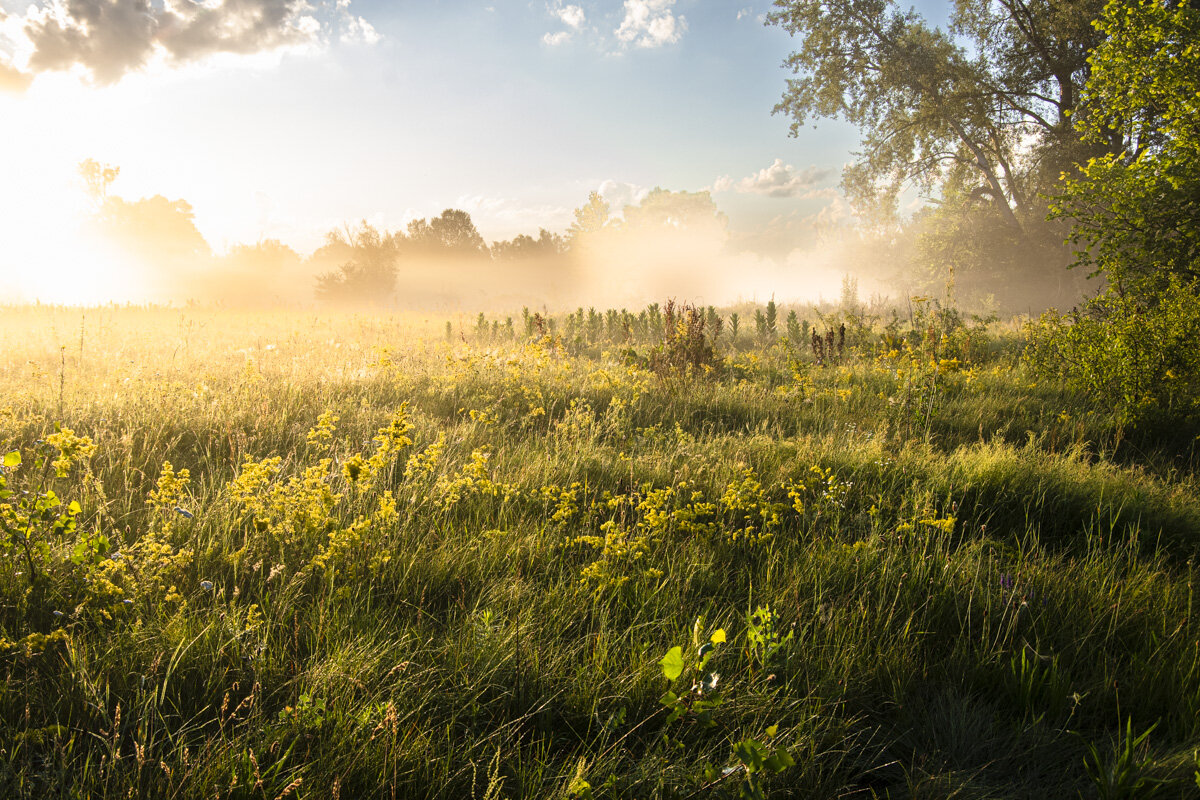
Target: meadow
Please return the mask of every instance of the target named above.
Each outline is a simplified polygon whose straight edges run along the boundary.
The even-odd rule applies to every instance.
[[[692,309],[667,303],[643,309],[486,317],[180,309],[9,307],[0,313],[0,795],[17,798],[239,798],[1138,797],[1200,796],[1200,619],[1192,618],[1200,512],[1194,430],[1130,428],[1112,410],[1033,375],[1023,363],[1021,321],[978,320],[920,299],[903,305]]]

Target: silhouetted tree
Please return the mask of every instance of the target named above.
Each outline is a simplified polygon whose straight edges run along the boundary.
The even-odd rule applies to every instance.
[[[511,240],[494,242],[491,247],[492,257],[497,260],[517,260],[535,258],[552,258],[563,254],[567,248],[564,238],[560,235],[552,233],[543,228],[539,230],[539,234],[537,238],[524,234],[519,235]]]
[[[390,301],[396,289],[398,240],[396,236],[379,230],[363,221],[359,229],[334,230],[327,234],[325,245],[313,258],[328,258],[333,255],[345,260],[337,270],[318,276],[316,294],[319,301],[337,303],[381,303]]]
[[[441,215],[430,220],[420,219],[409,223],[407,240],[410,247],[424,253],[465,256],[480,256],[487,253],[487,246],[475,226],[468,212],[457,209],[445,209]]]

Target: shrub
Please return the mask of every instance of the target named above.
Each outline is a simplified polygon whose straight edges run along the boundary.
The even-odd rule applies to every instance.
[[[1040,374],[1062,376],[1071,388],[1115,406],[1127,423],[1142,424],[1152,421],[1195,421],[1200,414],[1200,352],[1194,344],[1200,340],[1200,283],[1172,276],[1154,304],[1111,290],[1092,301],[1081,310],[1063,316],[1051,311],[1026,327],[1029,344],[1024,357]]]
[[[662,341],[650,353],[650,367],[661,375],[710,369],[715,361],[715,354],[706,329],[706,317],[701,309],[689,304],[678,306],[670,299],[664,308],[664,324]]]

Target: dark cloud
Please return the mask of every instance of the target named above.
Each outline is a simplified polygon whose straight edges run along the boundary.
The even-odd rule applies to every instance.
[[[33,47],[28,66],[34,72],[69,69],[79,64],[90,72],[95,83],[112,84],[127,73],[143,67],[159,50],[172,62],[184,63],[219,53],[248,54],[313,40],[320,26],[307,12],[312,8],[303,0],[223,0],[217,3],[202,3],[191,0],[168,0],[161,5],[142,0],[54,0],[48,5],[28,11],[23,29]]]

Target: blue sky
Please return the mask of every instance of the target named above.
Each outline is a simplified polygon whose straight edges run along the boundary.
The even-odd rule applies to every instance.
[[[771,114],[788,77],[781,64],[793,45],[785,31],[762,25],[769,2],[694,0],[518,0],[425,2],[244,0],[242,6],[261,7],[264,19],[221,19],[222,1],[154,3],[149,17],[126,14],[133,0],[0,0],[0,87],[7,70],[10,91],[0,93],[0,114],[15,133],[0,164],[0,219],[70,205],[64,197],[79,186],[73,167],[85,157],[122,167],[112,191],[131,198],[160,194],[191,203],[200,229],[215,249],[272,236],[308,252],[331,227],[363,218],[391,229],[450,207],[466,208],[489,241],[544,227],[562,231],[591,190],[602,189],[617,208],[657,185],[672,190],[710,190],[737,234],[846,212],[835,188],[858,139],[852,127],[830,120],[789,139],[787,118]],[[87,48],[53,35],[58,29],[84,31]],[[81,26],[82,12],[103,13],[103,24]],[[226,26],[201,26],[202,12]]]

